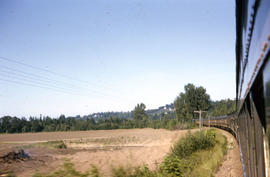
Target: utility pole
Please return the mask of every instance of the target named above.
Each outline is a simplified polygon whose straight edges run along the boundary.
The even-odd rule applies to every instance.
[[[210,129],[210,116],[208,114],[208,126]]]
[[[205,111],[200,110],[198,111],[194,111],[194,113],[198,113],[199,115],[199,126],[201,132],[202,120],[201,114],[204,112],[207,112]]]

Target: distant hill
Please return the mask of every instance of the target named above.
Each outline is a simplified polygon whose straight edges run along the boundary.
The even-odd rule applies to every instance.
[[[79,115],[74,118],[81,119],[93,119],[96,121],[102,119],[107,119],[113,117],[117,117],[123,119],[131,119],[133,116],[133,111],[130,111],[126,112],[100,112],[94,113],[87,115],[81,116]],[[172,115],[173,112],[174,114],[174,108],[173,103],[169,104],[164,105],[166,106],[161,106],[156,109],[150,109],[146,110],[146,114],[147,114],[149,118],[154,119],[158,119],[160,118],[165,116],[163,115],[168,115],[169,119]]]
[[[146,110],[146,114],[151,118],[154,119],[158,119],[165,116],[166,114],[168,118],[175,118],[175,112],[173,103],[170,104],[166,104],[165,106],[160,106],[160,107],[156,109],[152,109]]]

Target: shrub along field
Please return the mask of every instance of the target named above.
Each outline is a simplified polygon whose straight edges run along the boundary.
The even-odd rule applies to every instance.
[[[213,176],[223,157],[226,153],[227,142],[226,138],[214,129],[206,130],[201,132],[197,132],[193,134],[189,134],[184,138],[179,140],[174,146],[171,151],[169,155],[166,156],[163,162],[160,167],[159,171],[162,175],[160,176],[189,176],[200,177]]]
[[[143,165],[135,167],[125,167],[121,166],[117,167],[112,167],[111,172],[111,177],[174,177],[178,176],[203,177],[213,176],[221,162],[223,157],[227,151],[227,142],[226,137],[219,132],[213,129],[203,130],[202,132],[188,133],[184,138],[180,138],[174,145],[169,153],[165,157],[163,161],[160,165],[156,170],[150,170],[147,165]],[[102,176],[102,172],[96,166],[92,166],[88,171],[84,172],[76,171],[72,163],[67,160],[60,169],[56,171],[49,174],[45,174],[37,173],[33,176],[38,177],[45,177],[68,176],[76,176],[80,177],[93,176],[97,177]]]

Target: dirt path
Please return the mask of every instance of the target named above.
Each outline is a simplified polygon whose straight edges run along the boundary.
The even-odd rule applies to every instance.
[[[234,137],[229,133],[226,131],[225,131],[218,129],[218,130],[222,132],[222,134],[226,136],[227,138],[228,144],[228,148],[227,155],[225,155],[224,160],[221,165],[216,174],[215,177],[241,177],[243,176],[240,158],[240,153],[238,144]]]

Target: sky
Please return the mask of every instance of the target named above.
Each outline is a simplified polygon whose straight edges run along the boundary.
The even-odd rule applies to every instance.
[[[184,91],[184,86],[189,83],[205,87],[212,100],[235,98],[235,5],[234,0],[123,0],[56,0],[0,0],[0,116],[8,115],[22,117],[37,116],[41,115],[46,116],[57,117],[63,114],[67,116],[86,115],[96,112],[115,111],[131,111],[139,103],[144,103],[147,109],[153,109],[173,102],[179,93]]]

